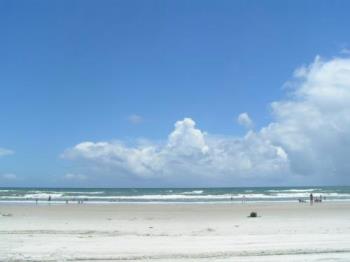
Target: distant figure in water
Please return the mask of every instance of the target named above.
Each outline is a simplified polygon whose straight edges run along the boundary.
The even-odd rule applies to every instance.
[[[38,198],[35,199],[36,203],[37,205],[38,203]]]
[[[310,203],[312,206],[314,199],[313,194],[311,192],[310,197]]]
[[[322,201],[322,196],[321,195],[317,198],[316,196],[314,202],[317,203],[321,203]]]
[[[64,201],[67,203],[65,204],[68,204],[68,200]]]
[[[244,194],[242,198],[242,203],[245,203],[246,201],[246,196]]]

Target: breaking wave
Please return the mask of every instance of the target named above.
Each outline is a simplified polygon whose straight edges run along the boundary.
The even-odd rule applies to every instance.
[[[39,201],[48,201],[50,199],[57,202],[72,201],[83,199],[88,202],[110,203],[117,202],[187,202],[191,203],[202,202],[239,202],[243,200],[248,201],[266,201],[270,202],[277,201],[295,201],[298,199],[308,199],[310,193],[313,193],[315,197],[322,195],[322,197],[332,201],[350,201],[350,187],[321,187],[313,188],[308,188],[218,188],[184,189],[179,188],[155,189],[149,188],[127,189],[66,189],[62,188],[58,189],[32,189],[6,188],[0,189],[0,201],[14,201],[18,202]]]

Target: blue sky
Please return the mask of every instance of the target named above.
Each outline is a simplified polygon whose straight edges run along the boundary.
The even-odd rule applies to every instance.
[[[282,170],[278,174],[293,173],[286,179],[265,170],[255,169],[253,174],[267,172],[264,177],[246,176],[241,171],[212,169],[211,173],[225,173],[224,176],[201,176],[203,171],[188,167],[188,163],[172,166],[169,159],[178,159],[180,152],[161,160],[163,167],[152,167],[151,175],[143,175],[143,171],[134,171],[120,162],[135,163],[129,159],[131,152],[126,151],[127,157],[114,154],[114,141],[123,144],[122,149],[140,149],[140,140],[147,140],[154,150],[161,151],[172,143],[167,137],[174,131],[174,122],[181,121],[178,127],[202,132],[210,150],[216,147],[214,136],[241,140],[249,131],[237,122],[237,116],[245,111],[254,123],[254,133],[259,136],[260,129],[277,120],[271,110],[271,102],[284,100],[288,95],[283,86],[293,77],[293,72],[301,66],[315,64],[315,56],[320,55],[324,60],[323,64],[331,63],[338,57],[347,57],[350,40],[348,29],[350,4],[345,1],[114,1],[15,1],[0,1],[0,121],[0,147],[14,152],[0,157],[0,185],[39,186],[89,186],[246,185],[327,183],[334,180],[326,176],[309,178],[299,177],[301,171]],[[111,164],[99,158],[76,154],[66,156],[66,152],[87,140],[95,143],[106,141],[115,163]],[[275,147],[281,147],[291,163],[295,161],[286,143],[273,141]],[[348,181],[341,173],[335,182]],[[317,169],[308,168],[308,173],[317,174]],[[196,138],[185,138],[186,146]],[[201,142],[198,142],[202,153],[207,154]],[[338,166],[338,158],[329,165]],[[190,158],[196,166],[202,163]],[[97,154],[99,149],[89,148]],[[230,162],[238,158],[233,154]],[[317,155],[316,160],[323,159]]]

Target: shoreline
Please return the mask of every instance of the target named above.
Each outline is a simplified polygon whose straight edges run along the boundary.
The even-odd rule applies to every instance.
[[[277,204],[275,205],[284,204],[289,204],[310,205],[309,201],[301,203],[298,202],[298,198],[294,200],[283,200],[273,201],[257,200],[259,201],[251,200],[247,200],[243,203],[237,200],[229,201],[83,201],[83,203],[78,203],[77,200],[71,200],[67,203],[64,201],[57,201],[53,200],[50,202],[43,200],[36,203],[35,200],[21,201],[17,201],[9,200],[11,201],[4,200],[0,200],[0,205],[45,205],[260,205]],[[314,202],[313,205],[333,204],[342,203],[350,203],[350,199],[330,199],[320,203]]]

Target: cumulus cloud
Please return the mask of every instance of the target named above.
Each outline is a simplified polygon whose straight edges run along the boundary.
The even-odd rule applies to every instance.
[[[272,145],[269,141],[261,139],[260,135],[250,132],[243,138],[225,138],[206,134],[196,127],[196,123],[189,117],[175,123],[174,130],[170,133],[166,142],[158,145],[157,144],[141,145],[129,147],[119,141],[109,142],[83,142],[65,151],[62,157],[70,159],[82,159],[87,160],[95,164],[112,167],[116,173],[127,173],[138,176],[145,177],[172,178],[186,179],[189,176],[197,176],[211,178],[230,175],[238,175],[263,176],[277,173],[285,169],[288,164],[288,159],[286,154],[281,147]]]
[[[11,155],[15,153],[14,152],[13,150],[6,149],[4,148],[0,148],[0,157],[5,156]]]
[[[186,118],[175,123],[174,129],[163,143],[138,144],[134,146],[129,146],[120,141],[93,142],[89,141],[80,143],[64,152],[63,157],[69,159],[80,159],[94,165],[111,168],[114,174],[127,174],[131,176],[180,179],[205,179],[210,182],[222,177],[229,181],[234,181],[238,178],[244,180],[267,179],[279,181],[296,181],[300,179],[313,178],[305,181],[319,183],[326,180],[334,182],[349,181],[350,164],[347,158],[350,153],[350,59],[336,58],[326,61],[317,57],[311,64],[297,69],[289,83],[292,88],[284,100],[276,101],[271,104],[273,122],[257,131],[249,130],[244,137],[227,137],[205,133],[199,129],[193,119]],[[253,123],[247,113],[242,113],[238,118],[238,122],[248,128],[252,127]]]
[[[313,63],[306,67],[303,67],[297,70],[294,76],[294,91],[289,99],[272,103],[272,110],[275,121],[260,131],[262,137],[283,148],[287,153],[289,157],[291,165],[291,172],[304,175],[316,174],[326,176],[336,175],[337,176],[345,176],[350,170],[350,166],[346,159],[350,152],[350,59],[344,59],[338,58],[328,61],[324,61],[318,56]]]
[[[129,116],[128,115],[128,119],[129,123],[136,125],[141,123],[143,122],[143,118],[141,116],[134,114],[133,114]]]
[[[253,122],[249,116],[248,113],[244,112],[245,113],[242,113],[238,116],[237,121],[238,123],[248,129],[251,129],[253,126]]]

